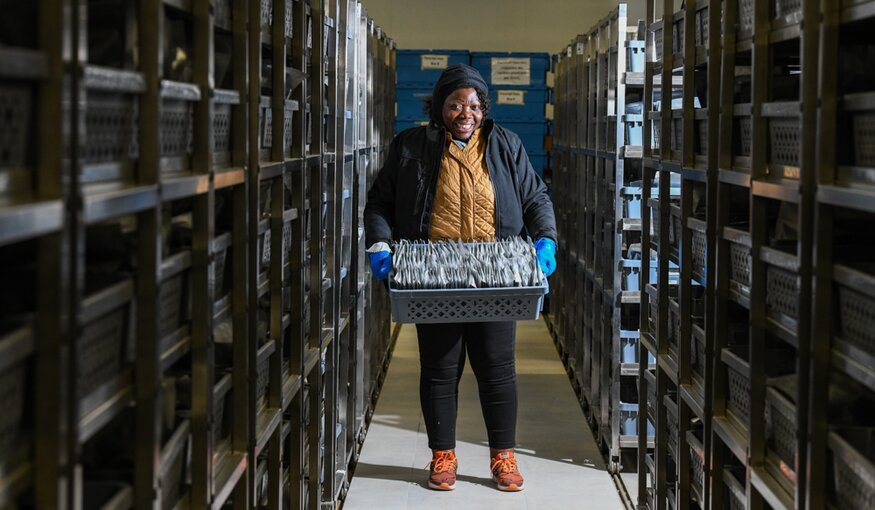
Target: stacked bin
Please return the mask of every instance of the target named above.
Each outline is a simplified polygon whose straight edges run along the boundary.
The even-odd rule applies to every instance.
[[[397,50],[396,82],[396,97],[397,103],[395,132],[398,133],[406,129],[427,124],[428,117],[423,110],[423,101],[431,95],[435,84],[444,69],[453,64],[470,64],[470,53],[465,50]]]
[[[391,134],[393,114],[375,106],[394,102],[394,46],[355,1],[283,0],[131,3],[120,0],[91,0],[71,6],[72,12],[21,4],[5,12],[19,27],[0,34],[0,132],[0,258],[2,273],[17,291],[0,293],[0,391],[4,412],[0,425],[0,507],[30,508],[324,507],[342,499],[349,469],[388,356],[388,313],[382,288],[370,289],[360,263],[362,218],[352,210],[362,199],[362,183],[372,178],[370,156],[380,157]],[[37,38],[40,25],[59,28]],[[79,147],[66,157],[60,147]]]
[[[546,119],[546,106],[550,101],[550,90],[547,86],[547,74],[550,70],[550,55],[542,53],[472,52],[470,64],[480,72],[489,86],[490,104],[490,117],[503,126],[519,135],[535,170],[543,178],[549,165],[547,150],[547,138],[549,134],[549,125]]]
[[[582,402],[596,426],[600,443],[609,454],[611,470],[619,471],[639,446],[639,425],[648,437],[654,434],[653,422],[640,408],[643,374],[655,369],[655,355],[640,351],[639,316],[645,269],[656,252],[642,249],[642,214],[645,210],[641,138],[643,43],[635,37],[635,29],[627,26],[626,4],[622,4],[587,32],[574,39],[559,55],[556,65],[556,135],[553,148],[554,190],[560,241],[558,272],[548,323]],[[652,436],[642,444],[644,449],[653,446]]]

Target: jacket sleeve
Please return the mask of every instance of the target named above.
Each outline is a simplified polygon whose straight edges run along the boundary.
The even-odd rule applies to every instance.
[[[546,185],[533,168],[523,145],[519,142],[519,148],[516,154],[515,167],[517,173],[518,191],[522,208],[524,224],[534,241],[545,236],[558,243],[558,236],[553,205],[548,193]]]
[[[396,136],[391,145],[385,163],[378,173],[375,181],[368,192],[364,215],[364,220],[366,240],[366,246],[370,246],[377,242],[386,242],[391,244],[394,225],[397,170],[398,172],[398,152],[397,148],[398,140]]]

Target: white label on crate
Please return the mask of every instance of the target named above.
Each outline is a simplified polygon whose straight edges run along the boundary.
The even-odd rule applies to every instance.
[[[577,55],[583,55],[585,47],[583,42],[578,42],[577,45]]]
[[[448,68],[448,63],[449,55],[423,54],[421,57],[421,70],[442,70]]]
[[[545,106],[545,115],[546,119],[551,120],[555,119],[554,118],[554,105],[549,103],[548,102]]]
[[[497,104],[510,105],[525,105],[524,95],[524,91],[520,90],[499,90],[497,93]]]
[[[493,85],[517,85],[528,86],[531,82],[530,67],[531,63],[531,58],[503,58],[495,57],[491,59],[491,79]]]

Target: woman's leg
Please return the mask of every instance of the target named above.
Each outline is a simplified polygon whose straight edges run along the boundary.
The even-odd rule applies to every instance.
[[[490,447],[495,450],[512,449],[516,441],[517,399],[517,382],[515,368],[515,341],[516,321],[504,322],[470,323],[465,326],[465,341],[472,368],[477,379],[481,406],[487,430]]]
[[[458,387],[465,362],[465,351],[462,337],[464,328],[464,324],[417,324],[417,331],[420,354],[421,375],[420,380],[420,399],[429,441],[429,448],[433,450],[449,450],[455,448],[456,423],[458,400]]]

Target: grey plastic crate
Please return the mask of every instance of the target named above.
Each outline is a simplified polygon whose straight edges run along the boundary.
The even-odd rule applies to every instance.
[[[772,0],[772,15],[773,19],[781,19],[787,23],[791,23],[799,17],[801,20],[802,0]]]
[[[695,218],[688,218],[687,224],[691,231],[691,240],[692,260],[693,266],[692,270],[694,275],[704,282],[706,275],[706,256],[707,252],[706,229],[706,222]]]
[[[85,117],[86,131],[86,143],[84,161],[89,164],[113,162],[124,162],[138,157],[138,114],[139,96],[117,91],[91,90],[87,94],[87,102],[88,106]]]
[[[695,118],[694,122],[696,130],[696,134],[697,138],[694,146],[696,154],[703,156],[707,156],[708,152],[708,109],[697,109],[695,113]]]
[[[434,323],[485,322],[523,320],[534,320],[538,318],[548,286],[546,282],[540,287],[511,287],[505,288],[397,290],[390,287],[391,308],[393,320],[399,323]]]
[[[702,46],[706,46],[708,43],[709,29],[709,9],[706,3],[704,6],[696,10],[695,17],[695,40],[697,45]]]
[[[749,296],[750,292],[752,256],[751,255],[751,242],[750,235],[746,232],[726,227],[724,230],[724,238],[729,242],[730,274],[730,289],[743,296]]]
[[[187,162],[182,162],[178,159],[186,160],[192,153],[193,148],[194,100],[171,97],[162,99],[160,119],[160,151],[162,158],[169,158],[169,162],[164,165],[166,170],[173,171],[184,170]]]
[[[272,123],[273,107],[271,97],[261,97],[259,112],[260,140],[262,152],[261,156],[264,161],[270,159],[269,151],[265,150],[271,148],[273,144]],[[286,101],[284,106],[283,115],[284,134],[283,145],[284,154],[288,155],[291,149],[292,131],[292,120],[294,112],[298,110],[298,104],[294,101]]]
[[[840,312],[840,329],[843,340],[875,357],[875,278],[865,273],[840,265],[836,265],[834,271],[835,278],[838,285],[838,297]]]
[[[84,325],[76,346],[77,366],[77,390],[80,397],[86,396],[103,384],[111,380],[120,373],[126,360],[126,352],[132,332],[131,322],[132,318],[132,307],[130,296],[132,286],[131,282],[123,282],[86,298],[86,311],[90,301],[100,302],[101,296],[110,293],[126,297],[124,302],[114,303],[112,308],[104,311]]]
[[[689,430],[686,434],[687,443],[689,447],[690,461],[690,466],[691,482],[698,492],[698,498],[704,497],[704,492],[705,476],[704,469],[705,463],[704,454],[704,450],[701,436],[702,432],[694,430]]]
[[[23,433],[23,422],[25,403],[26,379],[25,365],[19,365],[0,373],[0,407],[3,411],[0,415],[0,466],[3,466],[4,462],[8,460],[7,456],[14,453]]]
[[[796,263],[796,257],[774,249],[763,248],[762,252],[767,263],[766,274],[767,279],[766,286],[766,302],[767,310],[772,317],[791,325],[795,324],[798,317],[799,274],[789,268]]]
[[[674,351],[674,353],[678,353],[678,346],[680,338],[680,306],[678,300],[670,297],[669,301],[668,314],[668,335],[669,349]]]
[[[674,54],[684,53],[684,37],[685,33],[684,16],[684,11],[679,11],[674,14],[673,19],[673,32],[672,49]]]
[[[866,112],[857,112],[853,114],[853,130],[855,154],[855,162],[857,166],[871,167],[875,167],[875,112],[870,111]]]
[[[692,356],[691,363],[693,374],[701,380],[704,380],[705,374],[705,364],[707,361],[705,354],[705,344],[706,340],[704,331],[700,326],[693,324],[692,331],[693,342],[691,352]]]
[[[769,151],[768,162],[773,165],[797,167],[799,166],[801,134],[801,120],[797,117],[792,117],[788,118],[768,118],[769,144]]]
[[[239,103],[239,95],[236,91],[222,90],[214,90],[214,102],[212,114],[213,144],[212,149],[214,166],[218,168],[225,168],[231,165],[232,132],[233,128],[232,123],[232,106]]]
[[[30,86],[14,83],[4,83],[0,88],[0,114],[3,120],[0,124],[0,171],[8,169],[22,169],[29,163],[28,152],[31,131],[30,126],[34,116],[32,109],[32,91]]]
[[[797,452],[796,435],[796,414],[795,405],[792,400],[796,395],[787,395],[788,392],[795,393],[796,378],[794,374],[769,380],[769,385],[766,390],[765,403],[766,436],[769,447],[786,466],[791,471],[795,469]],[[786,469],[780,469],[781,473],[786,473]]]
[[[183,284],[188,272],[183,271],[167,279],[160,284],[159,295],[159,333],[162,338],[179,328],[183,311],[182,310]]]
[[[751,37],[753,30],[753,11],[754,13],[753,4],[754,0],[738,0],[737,7],[738,5],[738,17],[737,28],[740,33]]]
[[[724,469],[723,476],[723,481],[727,489],[725,492],[729,510],[746,510],[746,491],[743,482],[739,482],[735,474],[730,469]]]
[[[161,454],[160,478],[161,484],[161,510],[170,510],[177,507],[186,475],[187,448],[190,436],[190,423],[187,419],[179,425],[162,449]]]
[[[227,374],[220,379],[213,389],[213,404],[212,423],[211,428],[214,445],[225,437],[225,416],[226,402],[232,387],[232,382],[231,375]]]
[[[742,424],[746,426],[749,424],[750,404],[750,393],[751,389],[749,364],[730,349],[724,348],[721,354],[721,359],[727,365],[728,385],[728,390],[727,410]]]
[[[833,481],[834,485],[831,498],[835,508],[854,510],[867,510],[875,507],[875,465],[872,460],[875,456],[875,428],[867,427],[834,429],[828,434],[827,444],[832,454],[833,470]]]
[[[669,451],[674,459],[678,459],[678,446],[679,442],[678,431],[678,405],[675,399],[670,395],[664,395],[663,403],[666,413],[666,418],[667,426]]]

